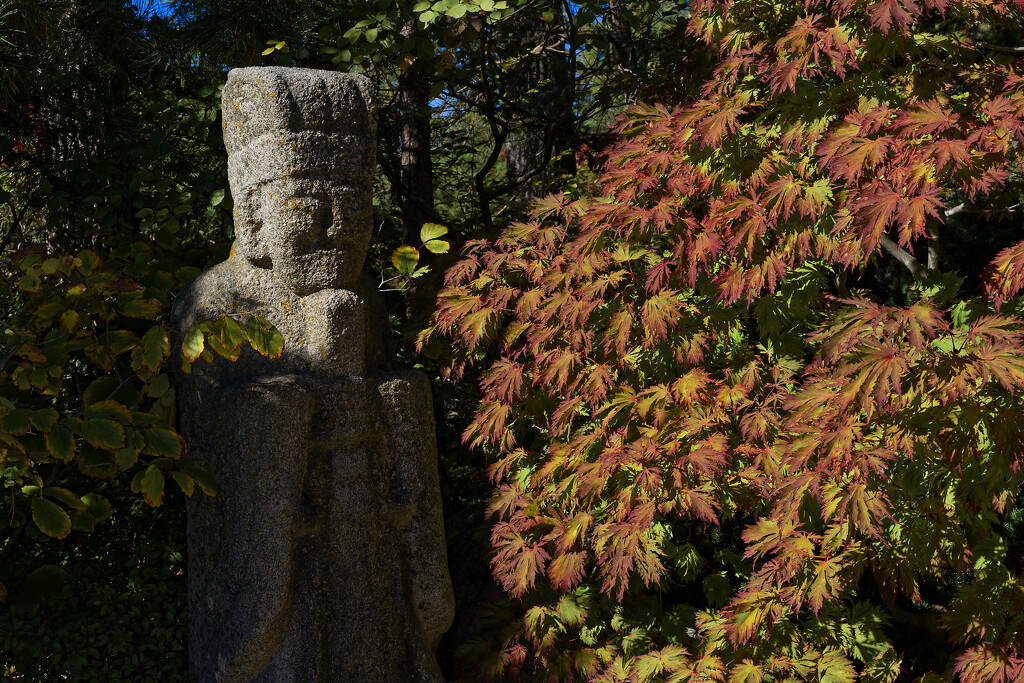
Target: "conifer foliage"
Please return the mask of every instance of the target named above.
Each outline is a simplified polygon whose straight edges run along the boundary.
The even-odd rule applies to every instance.
[[[622,118],[595,197],[550,196],[537,204],[532,222],[510,226],[495,242],[472,242],[447,277],[433,325],[419,337],[423,349],[441,351],[452,379],[480,364],[483,400],[465,439],[492,454],[494,575],[513,601],[493,613],[496,637],[463,649],[481,680],[700,681],[1024,681],[1024,559],[1015,526],[1024,471],[1024,301],[1024,244],[1006,243],[983,274],[942,272],[957,256],[942,252],[951,219],[963,213],[1019,219],[1024,115],[1024,3],[987,0],[810,0],[804,3],[695,0],[689,30],[719,57],[696,102],[638,108]],[[870,273],[887,260],[899,264],[915,282],[905,301],[883,300],[867,287]]]

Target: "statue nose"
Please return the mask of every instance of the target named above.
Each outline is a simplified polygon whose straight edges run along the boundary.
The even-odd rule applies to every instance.
[[[293,238],[297,245],[310,246],[324,239],[331,227],[333,220],[333,213],[329,204],[317,203],[303,206],[296,211],[291,220],[293,228]]]

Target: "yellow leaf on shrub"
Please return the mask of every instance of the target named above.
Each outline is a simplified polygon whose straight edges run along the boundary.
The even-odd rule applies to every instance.
[[[139,482],[141,491],[144,499],[147,504],[154,507],[161,505],[164,497],[164,487],[165,481],[163,475],[155,465],[150,465],[144,472]]]
[[[45,535],[60,539],[65,538],[71,531],[71,522],[69,516],[55,502],[39,497],[33,497],[31,501],[32,520]]]

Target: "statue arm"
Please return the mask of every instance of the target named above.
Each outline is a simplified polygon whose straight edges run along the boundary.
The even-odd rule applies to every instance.
[[[437,463],[436,440],[429,380],[420,372],[394,372],[380,376],[378,387],[386,408],[385,422],[388,426],[393,468],[396,503],[411,505],[411,515],[402,530],[407,581],[414,607],[428,642],[433,648],[451,624],[454,616],[454,598],[448,569]]]
[[[190,501],[189,520],[190,660],[194,671],[231,680],[251,680],[278,659],[295,609],[293,598],[297,590],[295,551],[305,532],[300,506],[306,467],[306,453],[313,411],[312,394],[284,377],[279,381],[229,385],[206,390],[202,402],[194,395],[193,379],[185,382],[184,433],[193,455],[205,461],[221,488],[216,498],[195,497]]]

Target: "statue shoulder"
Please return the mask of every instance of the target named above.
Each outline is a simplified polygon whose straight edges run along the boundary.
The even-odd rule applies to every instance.
[[[256,269],[235,258],[231,258],[218,264],[189,281],[176,297],[171,312],[172,325],[177,329],[185,329],[198,321],[216,318],[226,313],[237,313],[243,305],[260,309],[262,303],[259,289],[251,286],[250,281],[254,279],[250,271]]]

